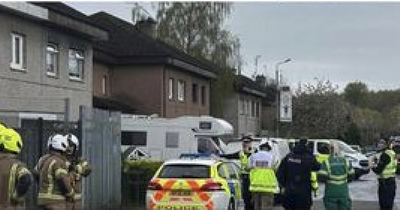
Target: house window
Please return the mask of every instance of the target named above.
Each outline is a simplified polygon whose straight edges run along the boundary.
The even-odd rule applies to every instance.
[[[203,86],[201,88],[201,101],[202,105],[206,105],[206,88],[207,87]]]
[[[69,77],[72,79],[82,80],[83,79],[84,67],[84,55],[83,51],[72,49],[70,49],[69,52]]]
[[[260,102],[256,102],[256,117],[260,117],[260,111],[261,107],[260,106]]]
[[[26,48],[26,43],[25,36],[20,34],[13,33],[11,34],[12,42],[12,58],[10,66],[12,69],[19,70],[25,70]]]
[[[173,100],[174,92],[174,79],[172,78],[169,79],[168,88],[168,99]]]
[[[181,80],[179,80],[178,83],[178,100],[180,101],[184,101],[185,99],[185,82]]]
[[[107,95],[107,83],[108,83],[107,79],[108,79],[106,75],[103,75],[102,82],[102,91],[103,95]]]
[[[141,131],[125,131],[121,133],[121,144],[125,146],[146,146],[147,144],[147,132]]]
[[[240,110],[240,114],[243,114],[241,115],[245,114],[246,106],[245,101],[243,97],[240,97],[240,103],[239,101]]]
[[[50,76],[55,76],[57,75],[58,67],[58,59],[59,53],[57,45],[53,44],[48,44],[46,48],[46,74]]]
[[[192,99],[193,103],[198,103],[198,85],[196,84],[192,84]]]
[[[247,113],[245,113],[249,116],[251,116],[251,100],[247,100]]]

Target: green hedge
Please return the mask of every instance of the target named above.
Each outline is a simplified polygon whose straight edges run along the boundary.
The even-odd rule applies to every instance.
[[[145,197],[147,186],[151,179],[162,164],[163,162],[144,160],[139,160],[137,161],[125,161],[123,165],[122,176],[122,185],[123,205],[134,206],[143,206],[145,202]]]

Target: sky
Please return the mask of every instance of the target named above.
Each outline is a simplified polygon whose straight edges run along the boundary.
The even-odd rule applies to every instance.
[[[256,71],[255,58],[260,55],[257,71],[270,77],[275,78],[275,67],[277,63],[289,57],[292,61],[279,66],[285,81],[292,85],[300,83],[315,82],[315,78],[329,80],[342,90],[348,82],[359,81],[365,82],[369,88],[374,90],[391,89],[400,89],[400,3],[375,3],[357,2],[353,3],[341,2],[334,3],[310,2],[299,3],[279,2],[235,2],[233,6],[233,11],[224,26],[241,40],[241,52],[245,62],[243,74],[250,76]],[[89,15],[99,11],[105,11],[123,19],[130,21],[131,15],[130,11],[134,4],[125,2],[92,2],[88,3],[68,2],[69,5]],[[138,2],[145,8],[155,17],[155,10],[149,2]]]

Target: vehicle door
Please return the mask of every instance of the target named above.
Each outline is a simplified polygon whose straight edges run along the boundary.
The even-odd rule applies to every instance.
[[[237,207],[239,203],[242,198],[241,185],[240,171],[240,167],[235,163],[233,162],[231,162],[227,165],[229,165],[229,173],[230,179],[229,181],[232,195],[234,196],[236,203],[235,207],[236,205]]]

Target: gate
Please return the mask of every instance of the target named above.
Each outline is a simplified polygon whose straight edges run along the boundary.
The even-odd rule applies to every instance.
[[[110,210],[119,209],[121,204],[121,117],[120,113],[107,111],[85,107],[81,107],[80,113],[81,131],[83,141],[82,144],[82,156],[89,161],[92,167],[92,173],[88,178],[84,179],[83,200],[84,209],[93,209]]]

